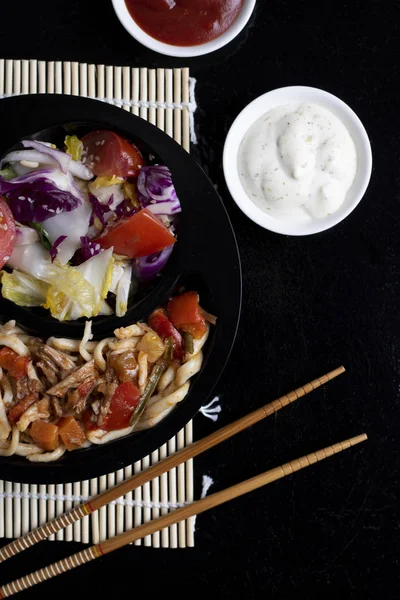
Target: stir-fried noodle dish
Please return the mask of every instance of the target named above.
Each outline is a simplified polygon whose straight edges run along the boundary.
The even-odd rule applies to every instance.
[[[98,341],[92,341],[92,321],[86,321],[83,337],[79,340],[51,337],[45,340],[27,334],[12,320],[0,326],[0,456],[22,455],[32,462],[48,462],[57,460],[66,452],[88,447],[92,444],[103,444],[135,432],[151,428],[165,418],[188,393],[192,377],[202,368],[203,348],[209,334],[210,324],[215,324],[215,318],[200,307],[198,293],[189,291],[172,298],[165,308],[157,308],[146,321],[115,329],[114,336]]]

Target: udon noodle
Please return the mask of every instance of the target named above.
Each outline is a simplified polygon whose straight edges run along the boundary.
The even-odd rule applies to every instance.
[[[209,333],[208,322],[202,335],[192,341],[190,351],[183,349],[177,357],[171,338],[163,339],[147,324],[141,322],[114,330],[114,337],[92,342],[92,322],[87,320],[81,340],[51,337],[45,341],[27,334],[12,321],[0,326],[0,355],[13,358],[12,368],[2,359],[0,370],[0,456],[22,456],[33,462],[48,462],[57,460],[67,451],[86,447],[92,444],[103,444],[135,432],[151,428],[164,419],[189,392],[191,378],[200,371],[203,361],[203,348]],[[137,392],[137,405],[126,411],[131,398],[126,397],[117,407],[120,412],[116,421],[116,390],[131,385]],[[22,371],[13,376],[20,367]]]

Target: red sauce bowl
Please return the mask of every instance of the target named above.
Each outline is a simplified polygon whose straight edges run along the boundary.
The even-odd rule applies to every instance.
[[[169,36],[173,43],[168,43],[157,39],[157,27],[155,22],[153,27],[143,20],[143,28],[138,24],[129,11],[125,0],[112,0],[114,9],[118,18],[130,35],[143,45],[152,50],[165,55],[179,57],[193,57],[208,54],[224,46],[233,40],[242,30],[248,22],[256,4],[256,0],[243,0],[240,11],[232,23],[221,33],[216,33],[216,37],[200,43],[197,41],[203,37],[195,35],[189,40],[187,35],[183,39],[173,35]],[[155,12],[157,19],[163,19],[167,15]],[[148,4],[157,6],[156,0]],[[171,10],[171,17],[174,13],[173,7]],[[196,22],[194,21],[192,26],[196,27]],[[210,30],[210,37],[214,34]],[[139,23],[142,20],[138,18]],[[133,12],[137,11],[136,7]]]

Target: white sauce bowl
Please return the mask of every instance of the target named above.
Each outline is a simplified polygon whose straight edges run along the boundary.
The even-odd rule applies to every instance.
[[[223,157],[223,166],[225,178],[228,188],[234,200],[241,210],[253,221],[264,228],[277,233],[297,236],[314,234],[329,229],[347,217],[359,203],[364,195],[370,180],[372,168],[372,153],[369,139],[363,124],[351,108],[337,97],[325,91],[315,88],[303,86],[293,86],[276,89],[261,96],[249,104],[238,116],[230,128],[225,143]],[[238,167],[238,157],[241,143],[252,124],[266,113],[276,107],[292,103],[320,105],[333,113],[345,125],[354,141],[357,153],[357,169],[354,181],[346,196],[342,205],[333,213],[322,218],[300,223],[272,217],[265,211],[254,203],[245,191],[240,178]]]
[[[121,23],[132,37],[147,48],[164,55],[176,57],[194,57],[207,54],[219,49],[230,42],[243,30],[250,18],[256,4],[256,0],[244,0],[243,8],[232,25],[222,34],[213,40],[200,45],[192,46],[179,46],[167,44],[159,41],[148,34],[134,21],[127,8],[124,0],[111,0],[117,16]]]

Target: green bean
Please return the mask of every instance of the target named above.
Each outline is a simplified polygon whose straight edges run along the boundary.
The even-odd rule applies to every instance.
[[[143,393],[135,410],[132,415],[130,419],[130,427],[137,423],[144,411],[147,403],[150,398],[153,394],[158,383],[161,377],[165,371],[167,367],[167,362],[163,359],[159,364],[155,365],[150,376]]]
[[[186,332],[183,334],[183,338],[185,351],[189,353],[189,354],[193,354],[194,350],[194,346],[193,337],[192,335]]]
[[[171,360],[173,356],[173,339],[170,335],[170,337],[166,338],[164,342],[165,344],[164,359],[167,360]]]

